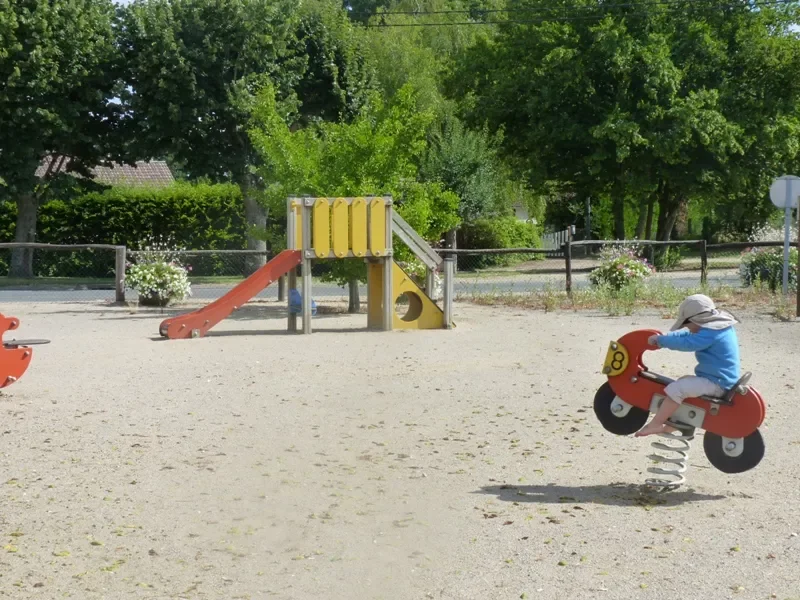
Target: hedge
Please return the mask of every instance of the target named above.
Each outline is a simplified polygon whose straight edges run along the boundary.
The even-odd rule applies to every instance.
[[[43,205],[39,210],[37,241],[42,243],[63,244],[113,244],[135,249],[155,235],[171,239],[175,246],[190,249],[241,249],[246,247],[245,223],[240,188],[231,184],[220,185],[176,183],[169,187],[152,189],[115,187],[102,192],[88,193],[69,202],[54,200]],[[37,276],[88,277],[109,277],[113,275],[114,259],[111,252],[40,252],[35,253],[34,269]],[[4,200],[0,205],[0,242],[13,242],[17,209],[14,202]],[[202,261],[193,259],[193,274],[211,274],[220,267],[211,263],[216,259],[204,257]],[[10,253],[6,251],[0,253],[0,275],[7,275]]]
[[[483,218],[464,224],[458,232],[458,248],[463,249],[535,248],[542,247],[538,228],[531,223],[522,221],[513,216],[505,216],[494,218]],[[469,270],[484,268],[491,266],[504,266],[523,261],[542,259],[542,255],[509,255],[468,255],[458,256],[458,269]]]

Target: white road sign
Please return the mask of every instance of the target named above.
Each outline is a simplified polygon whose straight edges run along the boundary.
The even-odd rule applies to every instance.
[[[770,187],[770,198],[773,204],[779,208],[796,208],[798,204],[798,197],[800,194],[800,177],[790,175],[786,175],[776,179]]]

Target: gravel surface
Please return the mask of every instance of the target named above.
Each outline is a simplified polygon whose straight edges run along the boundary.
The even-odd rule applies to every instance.
[[[642,487],[651,440],[615,437],[602,429],[590,409],[594,391],[605,381],[600,371],[608,342],[638,327],[668,328],[669,321],[656,314],[617,318],[588,314],[535,312],[457,305],[454,331],[363,332],[366,316],[319,316],[312,336],[286,335],[277,308],[248,305],[202,340],[168,341],[156,336],[161,313],[97,305],[8,305],[3,312],[21,318],[18,338],[49,338],[53,343],[36,347],[29,372],[0,396],[0,596],[45,599],[63,598],[412,600],[421,599],[721,599],[800,598],[800,500],[797,414],[800,323],[783,324],[750,314],[739,327],[743,362],[769,405],[763,432],[768,453],[757,469],[731,477],[712,468],[703,454],[700,434],[692,447],[686,487],[657,494]],[[665,351],[650,354],[648,367],[676,377],[691,369],[691,356]]]

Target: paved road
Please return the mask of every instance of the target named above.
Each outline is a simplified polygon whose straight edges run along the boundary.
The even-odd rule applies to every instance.
[[[503,293],[527,293],[545,290],[548,286],[558,289],[563,289],[564,283],[563,276],[554,274],[531,277],[478,277],[470,278],[467,274],[456,279],[455,286],[455,295]],[[86,302],[111,301],[115,297],[112,289],[48,290],[10,290],[0,288],[0,305],[7,303]],[[226,286],[204,285],[193,285],[193,300],[202,300],[211,301],[222,296],[231,288]],[[313,295],[316,300],[328,298],[347,298],[346,288],[329,283],[318,283],[313,286]],[[697,286],[699,277],[694,271],[687,273],[670,273],[667,278],[672,285],[679,288],[691,288]],[[735,271],[716,272],[712,271],[709,277],[709,284],[736,287],[741,285]],[[576,288],[586,288],[589,284],[587,274],[579,273],[574,276],[572,285]],[[277,288],[270,287],[258,294],[258,299],[277,299]],[[360,292],[362,297],[366,297],[366,287],[361,285]],[[130,295],[129,300],[136,300],[136,295]]]

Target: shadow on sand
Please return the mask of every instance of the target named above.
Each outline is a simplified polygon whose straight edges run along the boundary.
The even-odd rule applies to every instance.
[[[473,493],[493,495],[502,501],[521,503],[525,502],[549,504],[595,504],[611,506],[639,506],[648,507],[656,505],[671,507],[693,502],[722,500],[728,497],[724,495],[714,495],[697,492],[691,488],[684,487],[673,491],[662,492],[644,485],[616,483],[605,485],[577,486],[561,486],[552,484],[542,485],[511,485],[507,484],[486,486]]]

